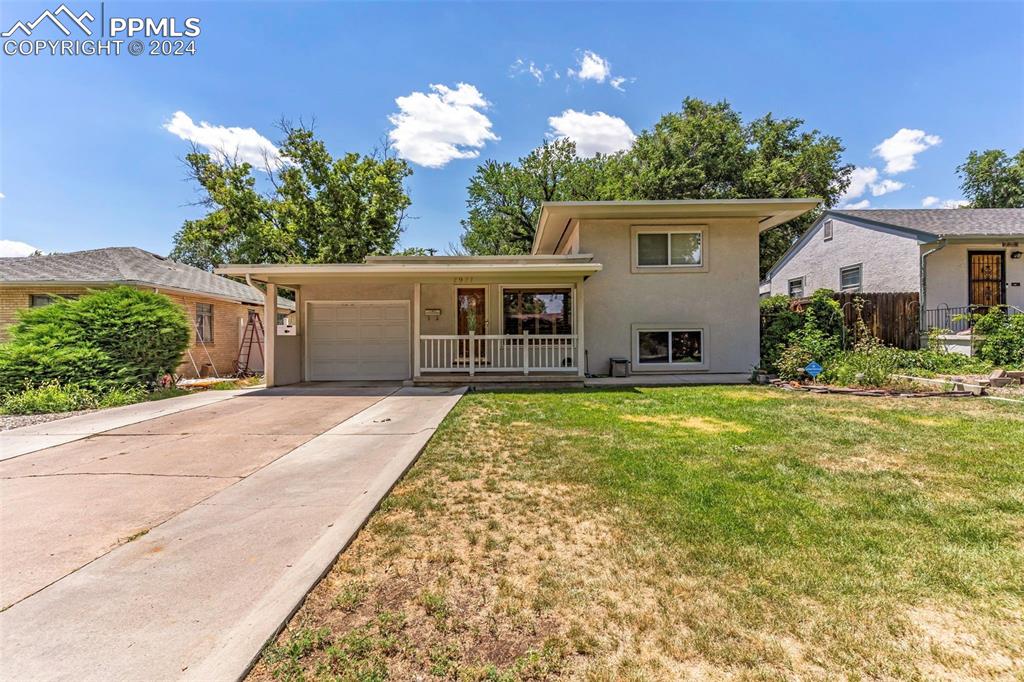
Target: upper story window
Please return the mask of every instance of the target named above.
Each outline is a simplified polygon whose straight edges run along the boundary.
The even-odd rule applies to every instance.
[[[824,241],[829,241],[833,239],[833,220],[826,220],[823,225],[823,229]]]
[[[788,282],[788,295],[793,298],[802,298],[804,295],[804,277],[791,279]]]
[[[214,338],[213,327],[214,321],[212,304],[196,303],[196,341],[209,344],[213,342]]]
[[[51,294],[31,294],[29,303],[31,308],[43,307],[49,305],[54,302],[55,299],[62,298],[72,300],[79,298],[79,294],[49,295]]]
[[[845,290],[859,289],[862,285],[862,264],[855,265],[844,267],[840,269],[840,289]]]
[[[635,265],[639,268],[660,268],[679,267],[688,268],[701,267],[704,262],[703,246],[704,236],[702,229],[667,228],[642,228],[635,233]]]

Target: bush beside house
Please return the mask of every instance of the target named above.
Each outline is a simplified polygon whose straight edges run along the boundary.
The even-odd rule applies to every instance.
[[[825,368],[818,380],[827,383],[849,386],[879,387],[893,383],[893,376],[899,374],[924,376],[937,374],[986,373],[995,365],[1011,367],[1024,365],[1024,315],[1008,316],[1003,311],[995,309],[975,322],[975,332],[986,337],[976,358],[939,349],[905,350],[885,345],[871,335],[862,322],[848,332],[843,329],[842,314],[831,290],[821,289],[815,292],[802,311],[792,310],[789,298],[783,295],[769,297],[761,300],[762,330],[762,369],[788,380],[807,378],[803,369],[813,360]]]
[[[126,286],[121,286],[85,295],[78,299],[59,299],[51,305],[21,311],[18,322],[10,329],[10,342],[0,345],[0,394],[4,398],[4,411],[43,411],[59,404],[75,409],[135,401],[157,386],[162,377],[174,371],[189,343],[190,325],[183,310],[166,296]]]

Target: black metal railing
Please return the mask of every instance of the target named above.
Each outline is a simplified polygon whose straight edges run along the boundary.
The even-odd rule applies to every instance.
[[[924,330],[938,329],[947,330],[953,333],[960,333],[968,331],[973,327],[975,315],[983,314],[989,310],[992,306],[969,305],[969,306],[952,307],[946,306],[925,310],[922,321]],[[1001,308],[1009,315],[1024,314],[1024,311],[1014,306],[994,306]]]

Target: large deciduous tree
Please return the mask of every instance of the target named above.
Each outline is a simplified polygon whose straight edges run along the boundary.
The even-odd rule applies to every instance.
[[[359,262],[367,255],[391,253],[398,244],[404,213],[411,202],[404,189],[404,181],[412,172],[407,163],[384,150],[368,155],[349,153],[334,158],[309,127],[281,123],[284,139],[280,145],[280,163],[268,160],[263,171],[256,171],[250,163],[239,162],[223,151],[211,154],[195,149],[184,158],[190,177],[203,192],[200,204],[210,208],[206,217],[186,221],[175,237],[171,258],[207,269],[226,262],[283,263]],[[259,190],[256,172],[266,172],[267,191]]]
[[[576,156],[576,145],[571,141],[563,139],[546,142],[515,163],[487,160],[479,166],[469,182],[467,200],[468,216],[462,223],[464,231],[461,241],[463,248],[473,254],[503,255],[527,253],[530,249],[541,202],[547,201],[585,200],[597,198],[600,160],[583,160]]]
[[[1003,150],[972,151],[963,164],[956,168],[961,180],[961,190],[972,208],[1024,208],[1024,148],[1011,157]]]
[[[574,146],[568,141],[549,142],[515,163],[484,162],[470,181],[462,246],[471,253],[525,253],[530,247],[540,202],[550,200],[647,199],[701,199],[821,197],[826,207],[834,205],[847,187],[852,167],[841,162],[842,146],[838,139],[815,130],[803,131],[800,119],[778,119],[769,114],[746,123],[728,102],[710,103],[687,97],[680,111],[664,115],[651,129],[642,132],[628,151],[592,159],[576,159]],[[816,217],[812,214],[764,233],[761,240],[761,275],[765,272]]]

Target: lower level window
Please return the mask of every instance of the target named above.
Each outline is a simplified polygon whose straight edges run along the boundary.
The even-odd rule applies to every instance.
[[[213,343],[213,308],[212,304],[204,304],[200,303],[196,305],[196,340],[205,343]]]
[[[698,364],[702,362],[702,332],[698,330],[639,330],[637,334],[638,364]]]

